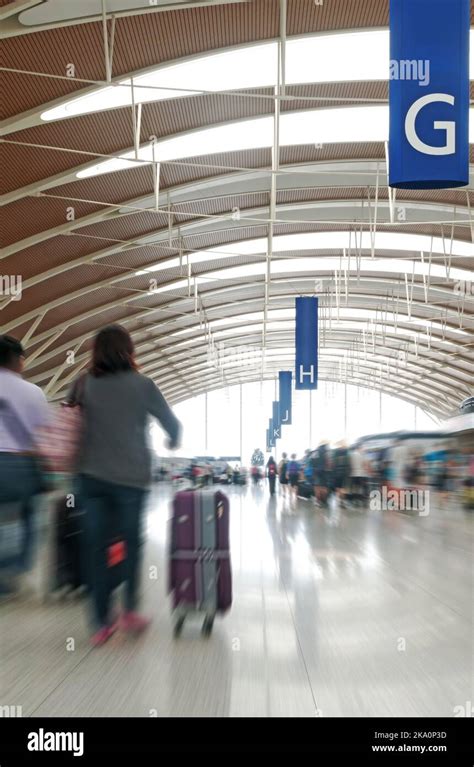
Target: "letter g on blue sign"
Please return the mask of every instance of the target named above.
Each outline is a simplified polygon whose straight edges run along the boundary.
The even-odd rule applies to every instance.
[[[389,92],[390,115],[389,156],[389,185],[396,188],[419,189],[451,188],[469,184],[469,56],[470,0],[390,0],[390,77]]]

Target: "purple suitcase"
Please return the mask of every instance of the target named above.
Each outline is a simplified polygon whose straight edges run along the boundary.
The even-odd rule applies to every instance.
[[[187,613],[196,611],[206,614],[203,630],[207,636],[212,629],[215,613],[224,613],[230,608],[232,601],[232,581],[229,542],[229,503],[227,498],[221,491],[178,491],[173,501],[173,510],[170,525],[169,576],[168,591],[172,593],[174,609],[178,617],[175,626],[175,635],[179,634]]]

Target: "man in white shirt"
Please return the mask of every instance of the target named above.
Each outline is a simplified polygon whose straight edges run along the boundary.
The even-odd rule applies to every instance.
[[[49,419],[49,410],[46,398],[40,388],[22,379],[25,355],[21,343],[10,336],[0,334],[0,529],[3,523],[2,506],[4,511],[16,503],[21,511],[21,540],[20,553],[9,560],[4,551],[0,568],[12,566],[21,572],[30,569],[32,558],[34,522],[34,509],[33,498],[42,490],[42,476],[34,456],[35,450],[35,435],[39,428],[45,425]]]

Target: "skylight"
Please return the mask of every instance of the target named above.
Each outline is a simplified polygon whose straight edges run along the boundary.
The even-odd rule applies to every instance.
[[[262,276],[266,275],[266,263],[262,261],[258,263],[247,264],[207,273],[197,277],[193,277],[189,284],[187,278],[176,280],[168,284],[158,286],[150,291],[150,294],[172,292],[190,287],[194,293],[194,286],[205,286],[212,287],[213,282],[235,279]],[[363,258],[360,262],[360,272],[368,272],[405,275],[411,280],[411,275],[442,279],[448,279],[445,265],[423,263],[416,261],[396,259],[377,259]],[[276,259],[271,261],[271,274],[274,276],[279,274],[307,272],[314,274],[315,280],[324,271],[330,271],[339,269],[340,264],[343,271],[349,268],[349,258],[317,258]],[[453,281],[460,280],[470,280],[472,276],[472,271],[465,269],[451,268],[449,272],[449,279]],[[356,260],[354,257],[351,261],[351,272],[356,272]]]
[[[277,42],[252,45],[205,55],[161,66],[134,78],[134,99],[136,104],[188,96],[201,91],[225,91],[274,86],[277,66]],[[389,55],[389,30],[364,30],[352,32],[312,35],[307,37],[288,39],[286,45],[286,84],[290,84],[348,81],[379,81],[388,79]],[[41,120],[49,121],[131,105],[132,101],[130,76],[109,86],[97,89],[85,95],[69,99],[57,106],[42,113]],[[474,79],[474,31],[471,32],[470,80]]]
[[[446,256],[474,257],[473,243],[454,239],[451,245],[451,239],[447,236],[443,242],[442,238],[416,234],[377,231],[375,235],[375,250],[391,250],[421,253],[428,259],[431,249],[434,254]],[[301,233],[275,236],[273,240],[273,253],[288,251],[346,249],[348,253],[350,241],[352,255],[356,254],[359,248],[371,250],[371,238],[369,232],[362,232],[362,241],[358,233],[356,240],[353,232],[344,231],[328,232]],[[263,255],[267,253],[268,240],[264,237],[236,242],[189,254],[189,260],[192,265],[219,260],[228,255]],[[140,275],[177,267],[181,264],[178,257],[173,257],[168,260],[163,259],[155,265],[140,270],[135,274]],[[183,274],[187,267],[186,257],[182,257]],[[376,256],[374,260],[378,263],[381,259]],[[372,269],[375,263],[371,258]],[[154,242],[150,237],[148,242]],[[323,262],[328,263],[327,259]]]
[[[388,140],[389,124],[389,110],[387,105],[373,106],[358,106],[312,110],[283,114],[280,118],[280,146],[286,146],[314,144],[365,142],[384,142]],[[273,116],[228,123],[181,134],[156,142],[155,159],[159,161],[168,161],[224,152],[230,152],[256,148],[272,147],[273,138]],[[136,162],[134,149],[111,159],[100,162],[77,173],[77,178],[85,178],[130,168],[153,160],[151,143],[140,147]],[[470,109],[469,141],[474,144],[474,109]]]

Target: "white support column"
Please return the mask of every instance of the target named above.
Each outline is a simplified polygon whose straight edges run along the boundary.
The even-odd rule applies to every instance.
[[[103,35],[104,53],[106,77],[106,82],[111,82],[112,76],[112,70],[115,32],[115,16],[112,16],[111,35],[109,44],[109,37],[107,21],[106,0],[101,0],[102,10],[102,19]]]
[[[275,98],[274,103],[274,129],[272,153],[272,169],[270,203],[270,219],[268,235],[265,280],[264,311],[262,338],[262,356],[261,381],[264,377],[269,298],[271,277],[271,263],[273,248],[273,233],[276,214],[277,176],[279,168],[279,139],[280,117],[280,98],[285,81],[286,25],[286,0],[280,0],[280,39],[278,45],[277,70],[276,83],[274,91]]]
[[[141,123],[142,109],[142,105],[140,102],[137,107],[133,106],[134,114],[134,140],[135,158],[138,159],[139,154],[141,131]],[[133,86],[132,89],[133,92]]]
[[[243,399],[242,382],[239,385],[239,444],[240,462],[242,466],[243,446]]]
[[[469,220],[471,232],[471,237],[473,244],[474,242],[474,220],[472,214],[471,206],[470,201],[469,191],[466,191],[467,204],[469,215]]]
[[[392,189],[389,185],[389,156],[388,143],[387,140],[384,144],[385,152],[386,167],[387,179],[387,187],[389,203],[390,223],[394,224],[394,202],[395,202]]]
[[[169,190],[167,194],[168,200],[167,199],[168,206],[167,204],[168,209],[167,214],[168,212],[168,242],[170,249],[172,246],[172,215],[171,208],[170,195]]]
[[[415,262],[413,262],[413,267],[411,284],[409,288],[409,286],[407,273],[405,271],[405,280],[406,294],[407,308],[408,320],[411,321],[411,312],[413,296],[414,284],[414,278]]]
[[[348,259],[346,256],[346,250],[344,247],[343,251],[344,267],[344,271],[345,291],[346,307],[348,304],[349,282],[348,275],[350,271],[350,255]]]
[[[344,383],[344,438],[346,438],[347,434],[347,376],[346,379]]]
[[[159,195],[160,173],[160,163],[156,157],[156,137],[155,136],[151,137],[152,142],[153,179],[154,191],[155,211],[158,212],[159,208]]]
[[[337,320],[339,321],[340,317],[340,294],[339,277],[339,273],[337,269],[335,269],[334,274],[335,287],[336,309]]]

